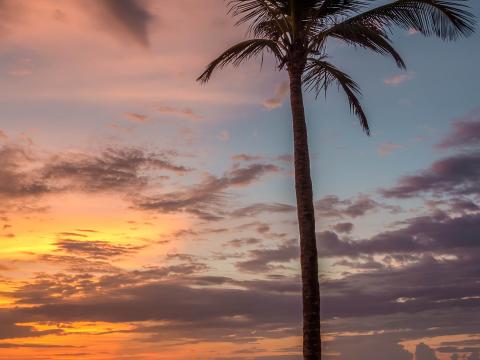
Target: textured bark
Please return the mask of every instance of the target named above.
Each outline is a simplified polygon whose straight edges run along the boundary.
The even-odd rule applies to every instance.
[[[290,92],[294,139],[294,151],[295,185],[300,238],[303,308],[303,354],[305,360],[314,360],[321,359],[320,318],[320,303],[318,273],[318,262],[315,231],[315,222],[311,176],[307,133],[302,92],[302,69],[289,69],[290,81]]]

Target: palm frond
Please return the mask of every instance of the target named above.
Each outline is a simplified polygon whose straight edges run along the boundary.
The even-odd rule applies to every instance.
[[[353,22],[346,22],[333,27],[323,32],[318,33],[312,40],[311,45],[317,52],[329,37],[338,39],[351,45],[369,49],[382,55],[389,55],[394,59],[398,67],[405,70],[406,64],[402,58],[392,45],[389,37],[387,33],[379,27],[361,23]]]
[[[324,0],[315,10],[313,14],[318,18],[320,17],[337,16],[346,16],[351,14],[356,13],[368,5],[371,0],[366,1],[364,0]]]
[[[276,26],[279,33],[285,34],[292,31],[291,25],[287,17],[287,3],[281,0],[228,0],[229,13],[235,17],[238,17],[237,25],[245,23],[249,23],[249,32],[254,33],[259,25],[271,21]]]
[[[352,112],[356,115],[359,120],[361,126],[367,135],[370,135],[370,130],[367,117],[361,105],[359,98],[361,94],[358,84],[347,74],[328,62],[326,57],[322,57],[320,58],[309,58],[303,80],[308,90],[314,91],[317,96],[324,92],[326,93],[328,89],[333,83],[337,83],[338,88],[342,88],[346,95]]]
[[[276,20],[272,19],[273,20],[268,20],[260,22],[253,28],[249,30],[253,36],[257,38],[265,38],[274,40],[281,41],[284,47],[288,47],[288,41],[283,40],[288,39],[288,35],[289,29],[282,23]]]
[[[369,24],[387,29],[389,29],[393,26],[398,26],[408,30],[413,29],[427,36],[435,35],[444,40],[454,40],[461,36],[468,36],[474,31],[476,22],[473,14],[469,11],[469,7],[466,0],[397,0],[390,3],[366,11],[344,21],[344,23],[354,23]]]
[[[228,64],[231,64],[237,66],[243,62],[261,53],[265,50],[271,51],[280,63],[282,60],[282,54],[276,42],[268,39],[253,39],[249,40],[243,41],[229,48],[207,66],[205,70],[196,80],[204,83],[208,82],[214,71],[222,68]]]

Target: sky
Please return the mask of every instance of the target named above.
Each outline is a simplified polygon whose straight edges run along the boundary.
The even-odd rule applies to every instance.
[[[0,359],[121,359],[280,360],[301,359],[301,300],[293,175],[291,125],[287,75],[276,70],[270,57],[218,72],[206,86],[195,82],[207,63],[228,46],[245,38],[245,28],[235,27],[222,0],[0,0]],[[371,124],[372,136],[366,137],[337,89],[318,99],[307,93],[305,101],[312,161],[320,267],[323,344],[326,360],[359,360],[387,358],[394,360],[478,360],[480,355],[480,166],[479,33],[453,43],[424,37],[413,31],[396,30],[392,39],[407,62],[407,71],[398,71],[392,61],[334,41],[328,44],[333,62],[354,76],[362,88],[362,100]],[[473,12],[480,17],[480,3],[470,0]]]

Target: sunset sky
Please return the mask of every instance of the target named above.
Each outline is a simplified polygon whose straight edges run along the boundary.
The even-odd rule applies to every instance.
[[[0,0],[0,359],[59,359],[114,360],[119,359],[282,360],[301,359],[301,302],[293,174],[291,124],[286,73],[276,71],[271,57],[234,68],[227,67],[204,86],[195,81],[207,64],[226,47],[245,37],[245,28],[235,27],[222,0]],[[480,32],[451,44],[408,31],[398,30],[393,38],[409,69],[399,72],[392,61],[334,41],[328,45],[335,64],[349,72],[361,86],[373,134],[365,137],[342,96],[334,87],[327,97],[306,96],[321,268],[322,322],[326,360],[480,360],[480,77]],[[480,2],[472,0],[472,11],[480,18]]]

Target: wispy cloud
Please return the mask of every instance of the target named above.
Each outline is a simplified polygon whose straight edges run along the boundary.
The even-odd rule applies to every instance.
[[[190,108],[180,108],[169,106],[163,105],[161,105],[156,107],[157,111],[162,114],[178,116],[192,120],[198,120],[203,119],[201,118],[203,117],[196,113]]]
[[[414,73],[412,72],[408,72],[406,73],[397,75],[384,79],[384,84],[390,86],[397,86],[405,82],[410,80],[414,77]]]
[[[466,195],[480,194],[480,153],[460,153],[434,162],[430,167],[421,171],[414,175],[405,176],[399,179],[395,186],[381,190],[382,195],[389,198],[409,198],[427,193],[441,195],[449,194]]]
[[[403,145],[398,144],[390,142],[385,142],[381,144],[380,145],[378,149],[378,154],[381,156],[387,156],[393,153],[395,150],[403,148]]]
[[[7,140],[8,138],[8,137],[4,131],[0,130],[0,140]]]
[[[480,109],[476,109],[466,116],[457,120],[452,123],[452,130],[441,142],[436,145],[437,148],[462,148],[475,147],[480,144]]]
[[[270,110],[281,107],[285,98],[289,91],[289,81],[285,81],[276,86],[275,93],[273,97],[265,100],[263,103],[264,107]]]
[[[223,130],[218,134],[217,138],[222,141],[229,141],[231,136],[229,131],[225,130]]]
[[[171,212],[186,211],[206,220],[220,220],[226,211],[219,209],[220,205],[225,205],[226,193],[230,188],[247,186],[259,180],[264,175],[281,172],[280,168],[271,164],[254,163],[248,166],[239,168],[238,167],[226,172],[220,177],[216,177],[212,175],[208,175],[204,181],[194,186],[177,191],[149,197],[139,200],[138,207],[145,210],[153,210],[167,213]]]
[[[144,123],[149,121],[149,119],[146,115],[133,112],[125,112],[124,114],[125,118],[126,118],[131,121],[140,123]]]

